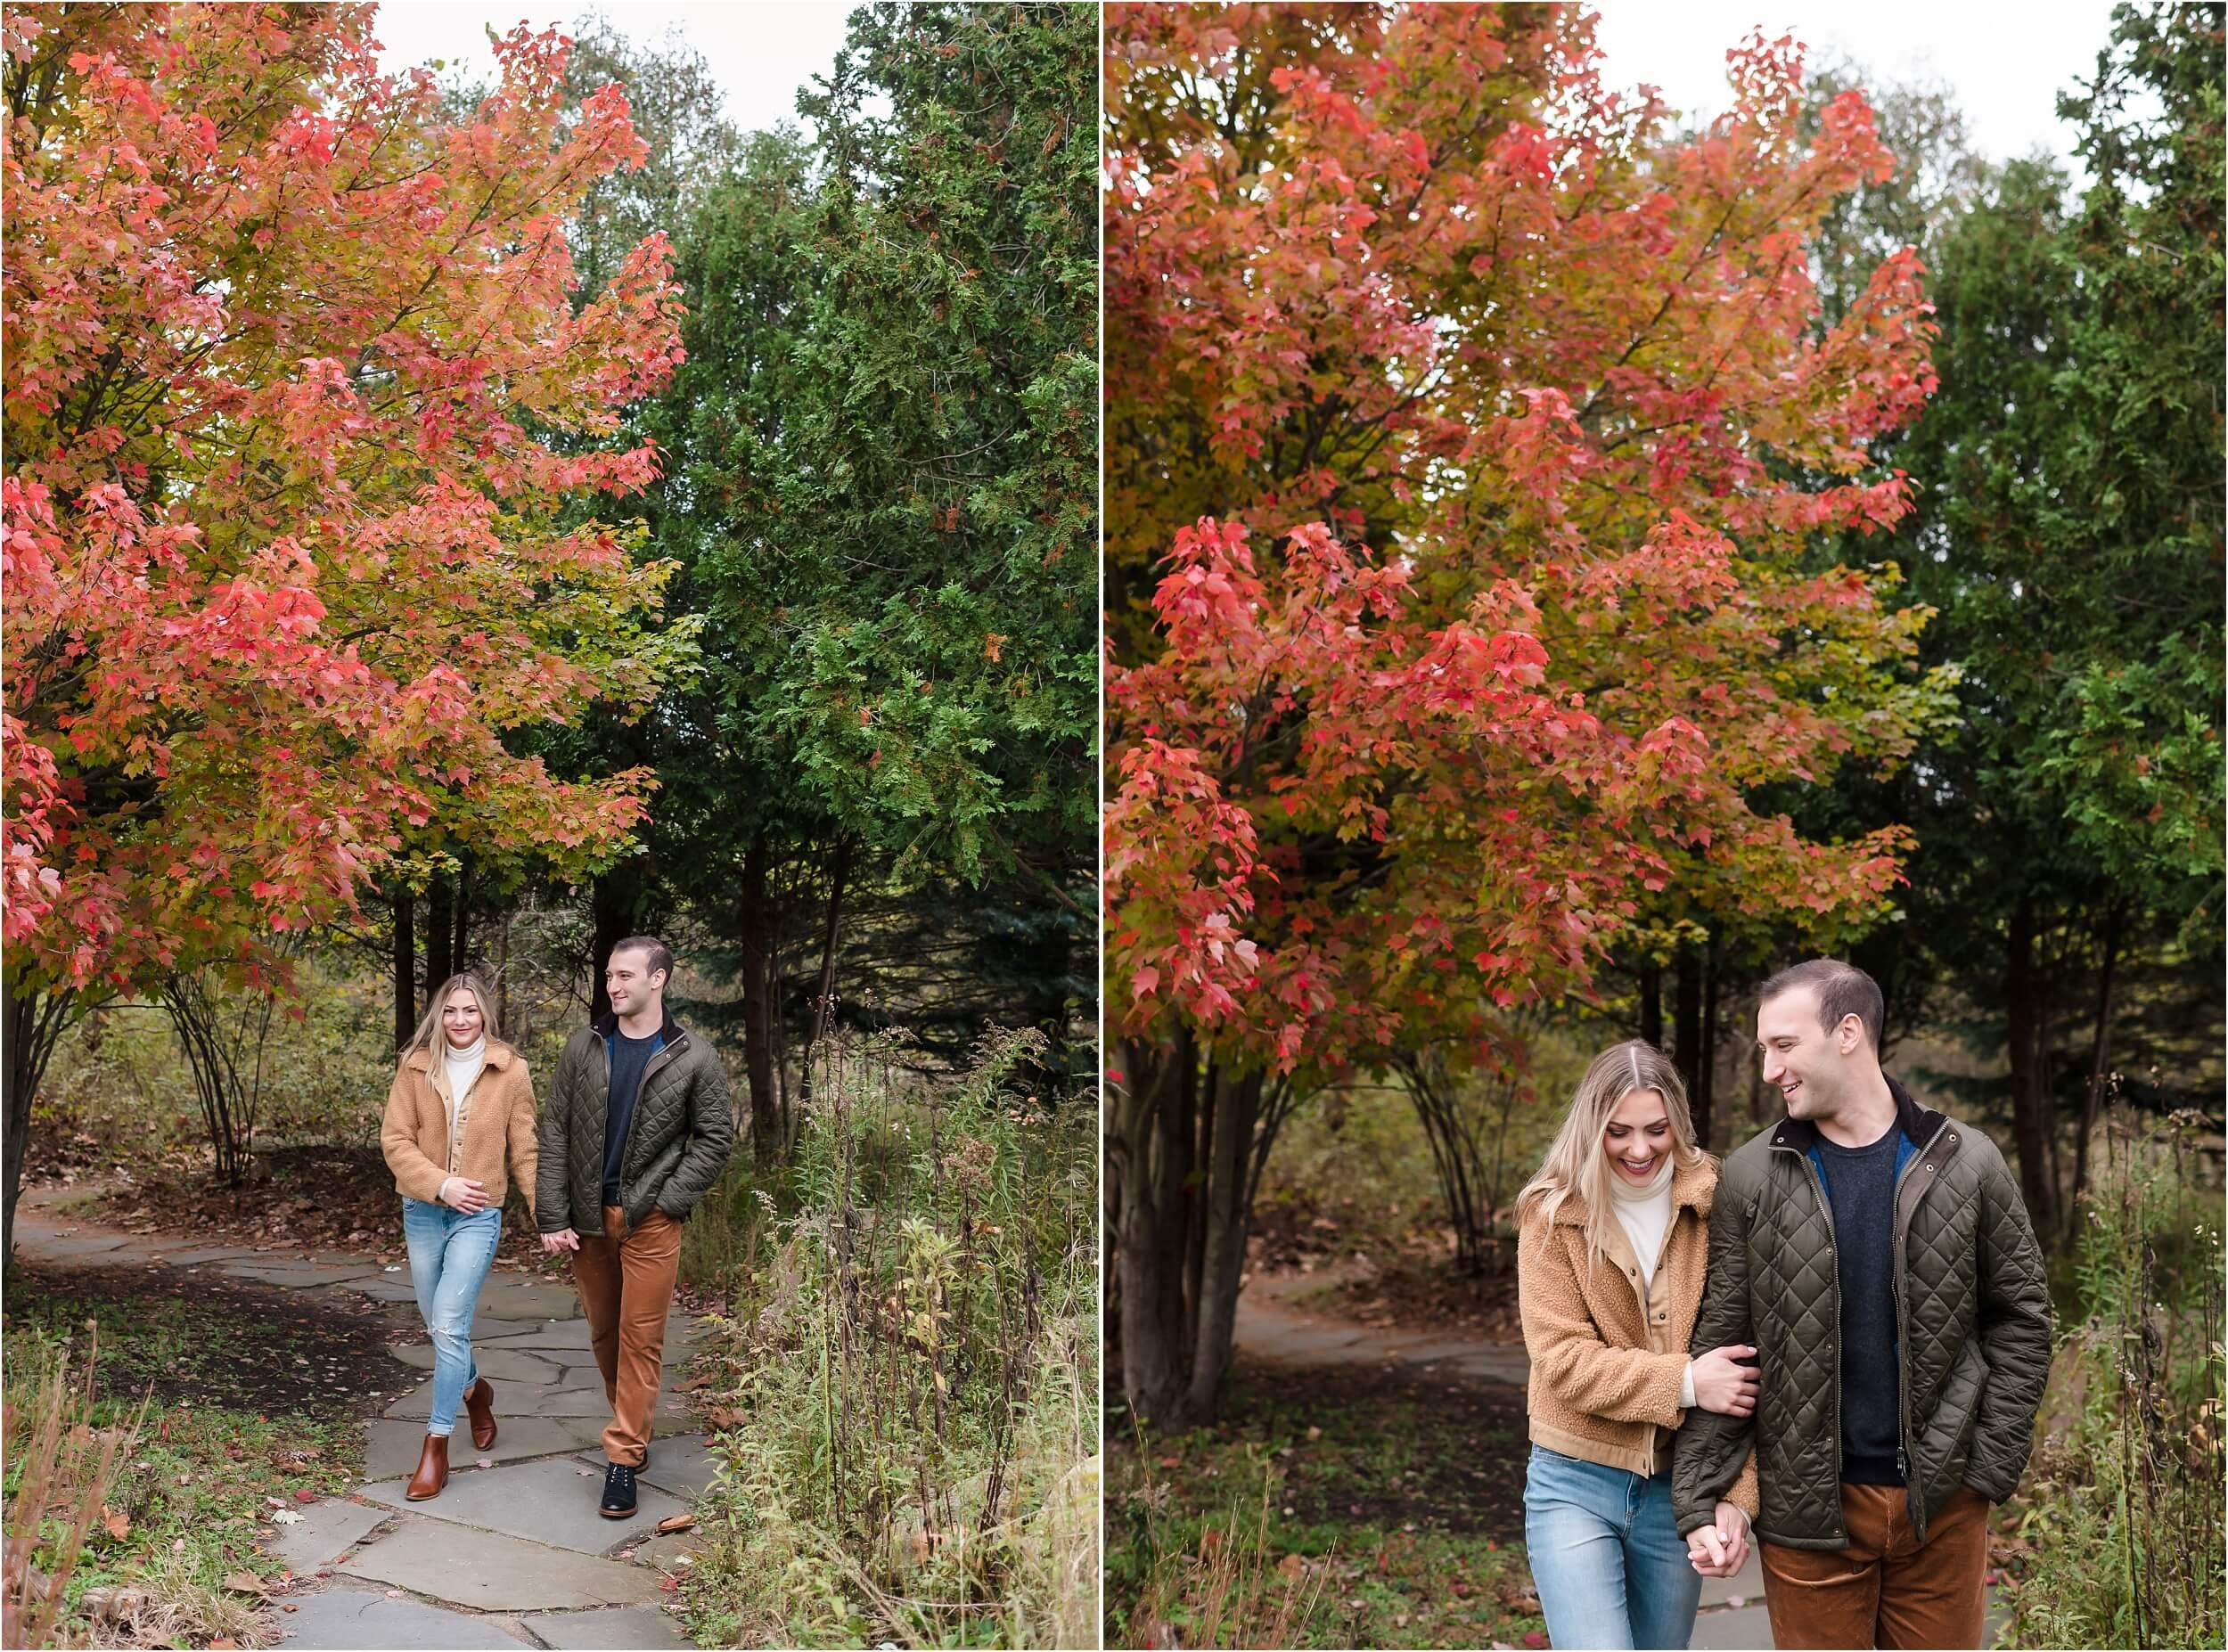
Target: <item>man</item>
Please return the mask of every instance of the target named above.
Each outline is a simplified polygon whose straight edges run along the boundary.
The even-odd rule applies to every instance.
[[[1739,1510],[1720,1502],[1754,1444],[1761,1502],[1755,1524],[1773,1643],[1780,1648],[1978,1648],[1983,1641],[1988,1507],[2010,1496],[2024,1470],[2052,1353],[2052,1321],[2043,1258],[2015,1182],[1985,1133],[1921,1106],[1879,1066],[1882,997],[1872,978],[1847,963],[1820,959],[1785,970],[1760,988],[1757,1026],[1764,1079],[1784,1095],[1788,1116],[1725,1159],[1713,1206],[1707,1288],[1690,1345],[1696,1354],[1732,1343],[1757,1346],[1762,1382],[1752,1419],[1691,1411],[1675,1443],[1673,1503],[1697,1570],[1721,1574],[1741,1564],[1748,1534]]]
[[[661,1376],[663,1338],[675,1287],[684,1221],[719,1176],[732,1148],[733,1132],[725,1075],[714,1051],[669,1018],[663,1002],[673,956],[662,941],[636,936],[617,943],[606,966],[605,981],[613,1012],[573,1036],[563,1051],[540,1124],[536,1212],[545,1254],[573,1250],[575,1276],[613,1417],[602,1437],[608,1467],[599,1509],[609,1519],[630,1518],[637,1509],[636,1473],[647,1459]]]

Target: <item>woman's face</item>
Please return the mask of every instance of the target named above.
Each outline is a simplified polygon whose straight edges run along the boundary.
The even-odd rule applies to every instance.
[[[1611,1114],[1604,1135],[1603,1151],[1607,1154],[1613,1174],[1634,1183],[1645,1184],[1657,1174],[1664,1157],[1672,1151],[1673,1141],[1666,1104],[1660,1093],[1651,1088],[1627,1091]]]
[[[452,1046],[460,1049],[467,1048],[480,1038],[484,1024],[484,1016],[476,994],[470,988],[461,987],[452,992],[444,1004],[442,1020],[446,1038]]]

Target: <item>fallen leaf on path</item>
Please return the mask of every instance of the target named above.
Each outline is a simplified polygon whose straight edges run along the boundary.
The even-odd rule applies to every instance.
[[[592,1477],[596,1474],[594,1469],[586,1467],[582,1467],[577,1469],[577,1474],[582,1476]]]
[[[306,1517],[294,1510],[280,1509],[268,1517],[275,1523],[288,1525],[302,1523]]]
[[[307,1504],[313,1503],[316,1501],[316,1494],[312,1491],[307,1489],[296,1490],[293,1495],[297,1501]]]
[[[492,1459],[483,1457],[476,1460],[476,1467],[481,1469],[487,1469],[494,1468],[494,1462]]]
[[[259,1595],[266,1594],[268,1590],[263,1580],[254,1573],[239,1571],[225,1575],[223,1580],[224,1587],[239,1592]]]
[[[102,1507],[102,1525],[111,1537],[120,1540],[128,1536],[131,1529],[131,1523],[127,1515],[104,1503]]]
[[[665,1533],[692,1529],[697,1524],[692,1514],[683,1513],[664,1518],[658,1523],[656,1529],[659,1533]]]

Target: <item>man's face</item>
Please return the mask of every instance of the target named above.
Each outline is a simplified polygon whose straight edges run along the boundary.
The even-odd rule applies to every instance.
[[[648,955],[640,950],[630,949],[613,952],[607,963],[605,977],[606,991],[615,1013],[627,1017],[650,1006],[666,978],[663,970],[653,974],[647,969]]]
[[[1822,1025],[1820,1002],[1814,988],[1799,987],[1783,993],[1758,1005],[1757,1035],[1761,1053],[1763,1082],[1782,1091],[1790,1116],[1798,1119],[1830,1117],[1837,1111],[1847,1081],[1847,1061],[1853,1050],[1846,1027],[1830,1030]]]

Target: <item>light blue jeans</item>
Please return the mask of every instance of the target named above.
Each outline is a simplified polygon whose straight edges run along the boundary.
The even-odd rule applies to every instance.
[[[1528,1559],[1553,1647],[1577,1648],[1686,1648],[1692,1631],[1703,1580],[1691,1566],[1686,1542],[1676,1529],[1668,1471],[1651,1477],[1585,1462],[1534,1444],[1528,1462],[1524,1501]]]
[[[493,1206],[468,1215],[442,1205],[404,1197],[404,1233],[417,1303],[436,1353],[428,1434],[446,1438],[452,1434],[463,1396],[479,1379],[469,1336],[480,1291],[493,1264],[500,1237],[501,1210]]]

